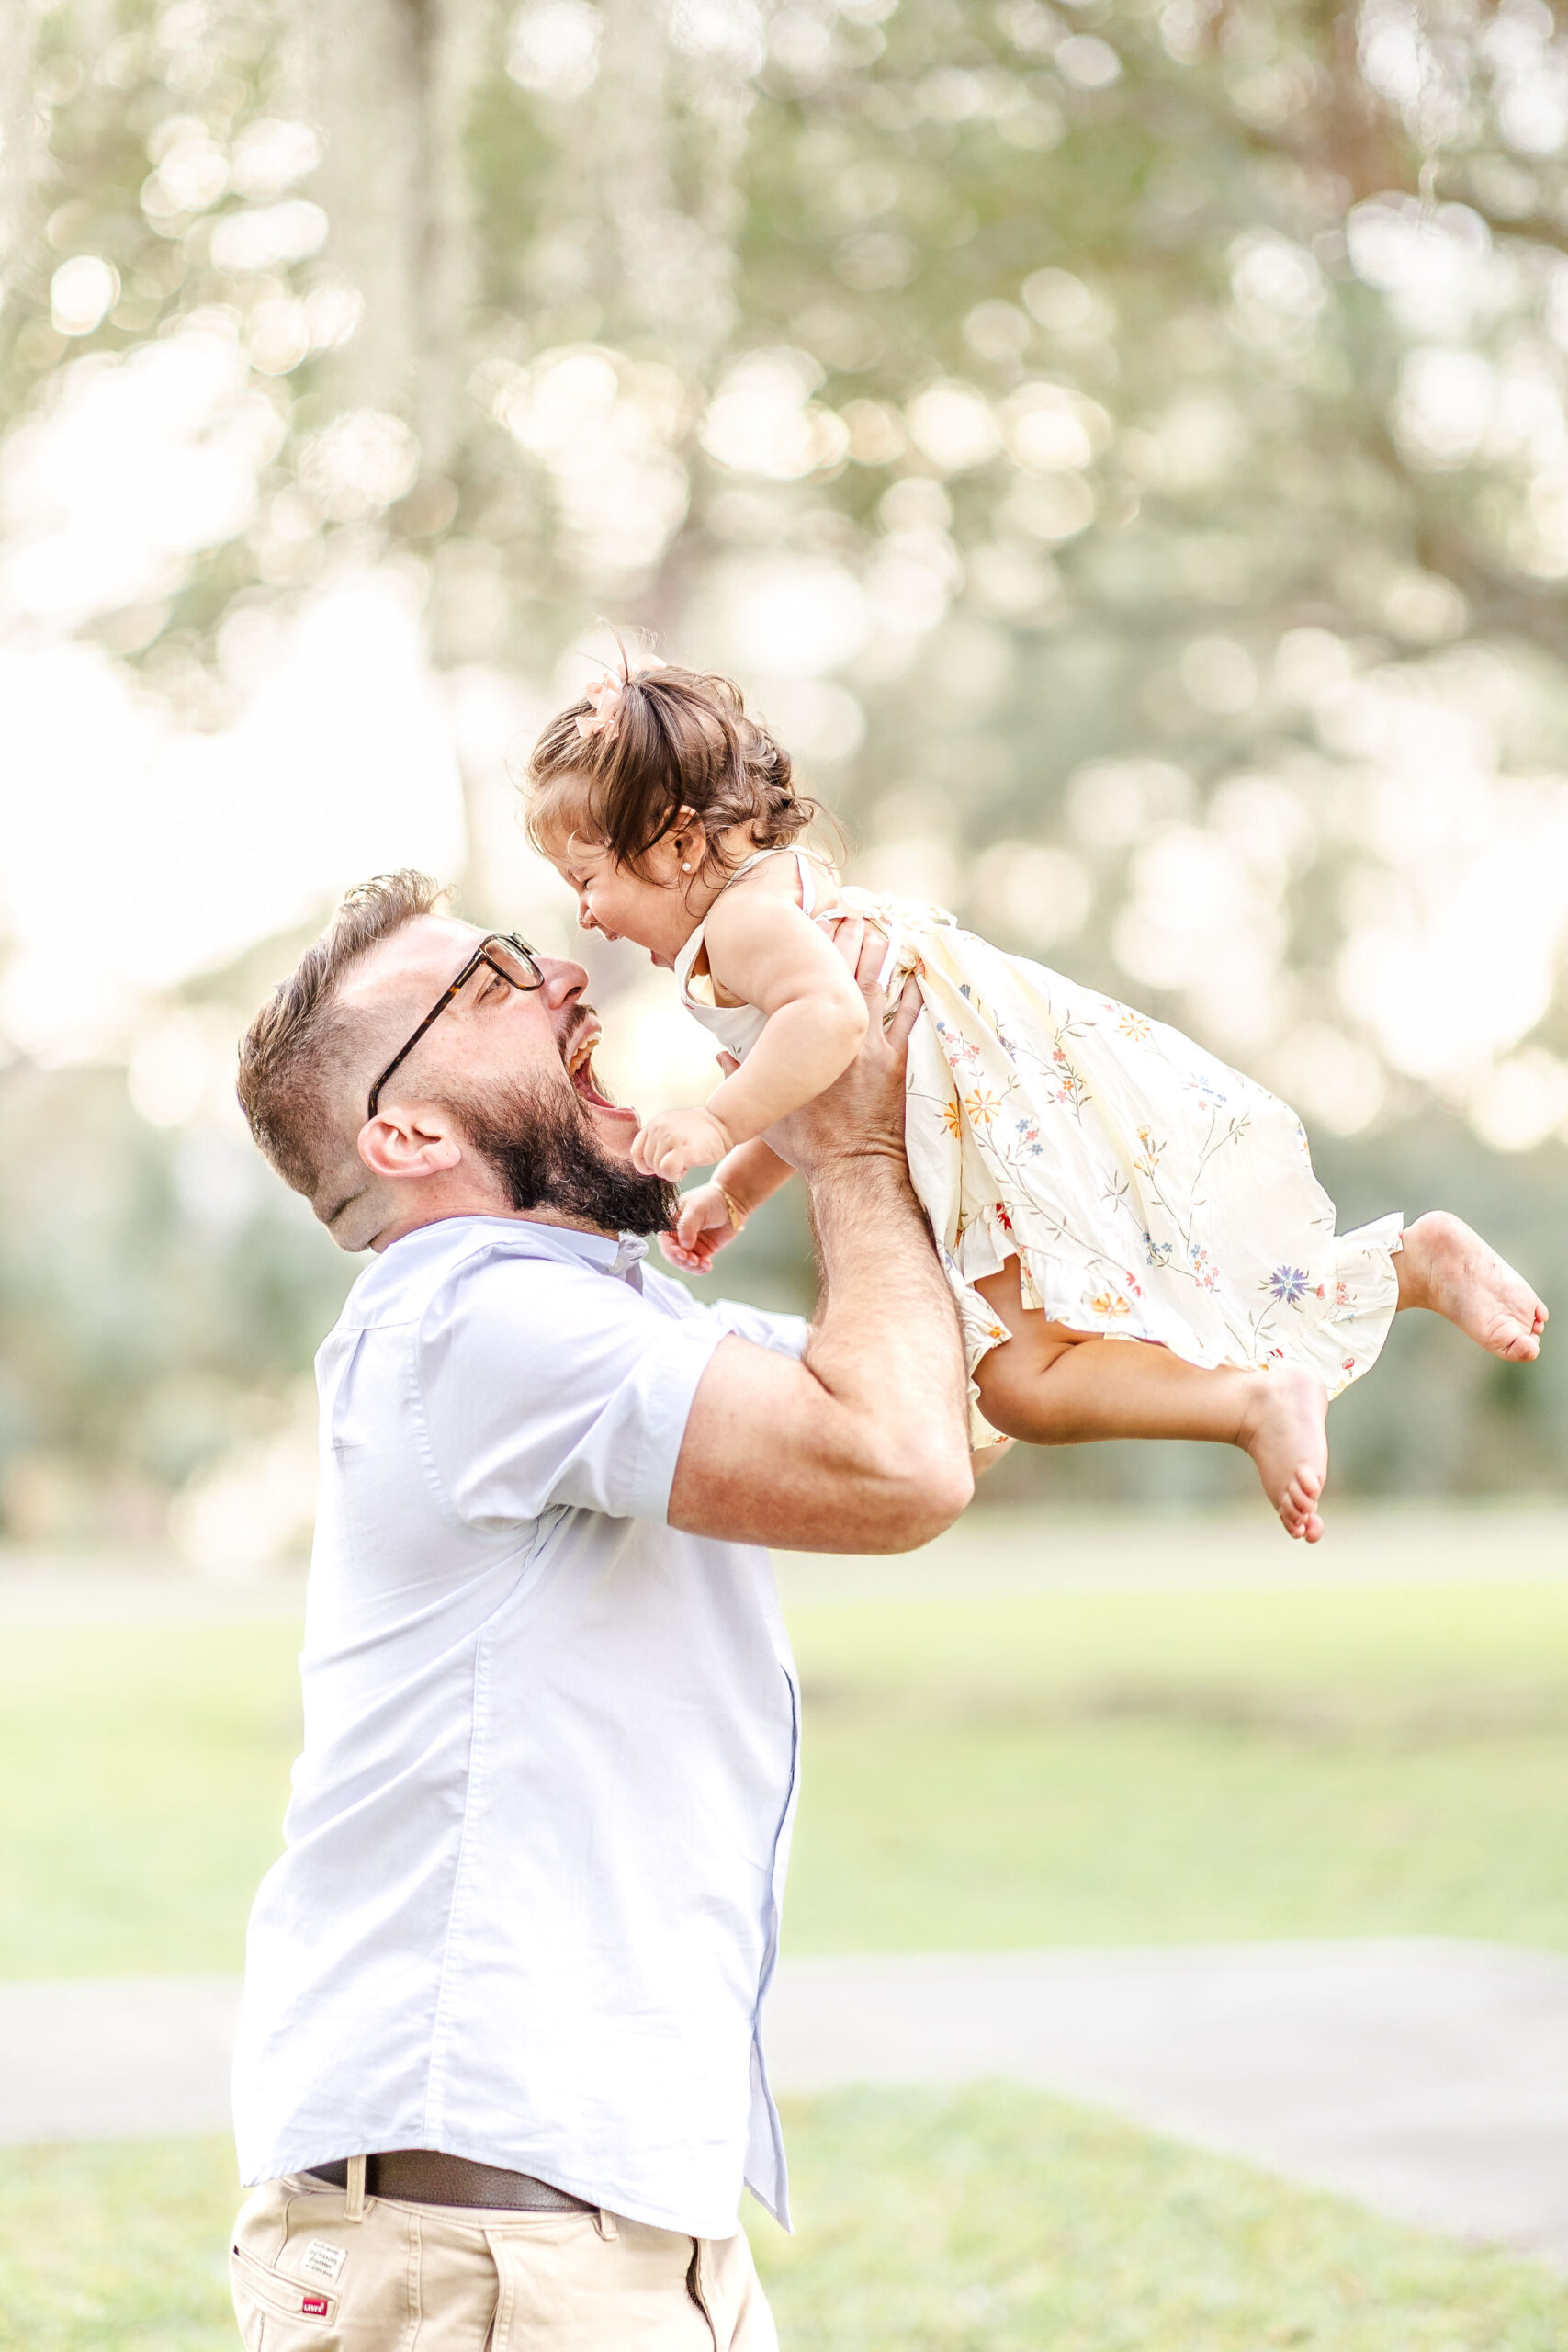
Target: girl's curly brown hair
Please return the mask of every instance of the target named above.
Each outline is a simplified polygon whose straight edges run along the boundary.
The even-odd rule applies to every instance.
[[[701,869],[709,879],[739,863],[719,846],[719,835],[740,827],[757,850],[787,844],[810,825],[817,814],[815,802],[795,794],[789,754],[745,708],[740,690],[726,677],[672,666],[634,671],[624,656],[613,713],[601,730],[583,733],[578,723],[599,717],[594,698],[585,697],[558,715],[541,733],[529,760],[525,784],[529,837],[542,851],[576,838],[606,846],[616,861],[639,873],[648,852],[687,813],[705,840]]]

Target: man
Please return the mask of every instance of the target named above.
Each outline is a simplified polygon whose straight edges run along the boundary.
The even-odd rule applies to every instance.
[[[908,1185],[902,1148],[904,1046],[918,1006],[903,1005],[831,1093],[775,1132],[810,1186],[825,1290],[814,1327],[728,1305],[705,1308],[639,1262],[672,1197],[626,1158],[638,1118],[598,1090],[583,970],[439,915],[434,885],[401,874],[355,890],[243,1043],[239,1095],[260,1146],[345,1248],[377,1251],[319,1356],[322,1481],[302,1661],[306,1731],[279,1860],[253,1913],[235,2098],[243,2177],[257,2187],[237,2222],[232,2280],[245,2344],[462,2352],[570,2345],[575,2352],[756,2352],[777,2342],[737,2220],[742,2179],[787,2223],[784,2158],[759,2041],[795,1795],[799,1695],[762,1543],[847,1551],[908,1549],[939,1532],[969,1498],[964,1374],[951,1297]],[[877,1016],[874,942],[858,975]]]

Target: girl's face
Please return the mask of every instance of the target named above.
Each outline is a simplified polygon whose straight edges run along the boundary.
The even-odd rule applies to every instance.
[[[656,964],[668,968],[701,918],[701,909],[689,903],[695,877],[682,869],[682,836],[666,835],[642,860],[646,872],[638,873],[617,862],[604,845],[575,836],[553,854],[551,862],[577,896],[580,926],[611,940],[626,937],[648,951]]]

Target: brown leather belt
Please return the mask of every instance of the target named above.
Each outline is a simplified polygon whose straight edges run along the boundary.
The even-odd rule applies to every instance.
[[[369,2154],[367,2159],[366,2194],[398,2200],[467,2208],[533,2211],[592,2211],[596,2207],[531,2176],[473,2162],[434,2151],[406,2150]],[[311,2176],[338,2188],[347,2187],[346,2159],[310,2168]]]

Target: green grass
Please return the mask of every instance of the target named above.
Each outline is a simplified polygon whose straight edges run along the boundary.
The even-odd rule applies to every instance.
[[[234,2352],[238,2340],[226,2281],[230,2227],[239,2201],[232,2147],[224,2140],[178,2140],[135,2144],[5,2150],[0,2160],[0,2352]]]
[[[1025,2092],[982,2087],[958,2095],[847,2094],[795,2106],[787,2113],[799,2236],[790,2241],[751,2211],[752,2240],[787,2352],[1555,2352],[1568,2338],[1568,2285],[1531,2263],[1459,2248],[1276,2182],[1243,2165],[1185,2150]],[[226,2143],[173,2142],[141,2146],[9,2152],[0,2169],[0,2352],[234,2352],[224,2260],[237,2194]]]
[[[1528,2262],[1467,2251],[1373,2217],[1344,2202],[1287,2188],[1247,2166],[1184,2149],[1023,2091],[982,2086],[959,2094],[840,2094],[789,2115],[797,2239],[754,2223],[752,2240],[787,2352],[1260,2352],[1274,2345],[1337,2352],[1558,2352],[1568,2336],[1568,2286]]]
[[[820,1951],[1382,1933],[1464,1934],[1554,1945],[1568,1944],[1568,1581],[1089,1592],[807,1605],[791,1612],[807,1695],[806,1776],[789,1906],[789,1948]]]
[[[1461,1934],[1568,1947],[1568,1579],[1043,1592],[794,1604],[790,1614],[807,1691],[804,1794],[790,1891],[786,1940],[797,1951],[1396,1932]],[[8,1626],[0,1657],[0,1976],[236,1970],[254,1886],[276,1853],[299,1724],[294,1630],[285,1625]]]
[[[791,1887],[789,1944],[796,1951],[1419,1930],[1568,1945],[1568,1580],[1506,1581],[1040,1592],[795,1603],[790,1615],[807,1692],[805,1792]],[[1021,2091],[981,2088],[957,2096],[850,2094],[797,2107],[789,2120],[800,2238],[754,2233],[789,2352],[1553,2352],[1568,2340],[1568,2288],[1531,2265],[1465,2251]],[[253,1888],[275,1853],[299,1723],[292,1628],[214,1624],[8,1628],[0,1657],[0,1973],[15,1976],[237,1969]],[[236,2194],[227,2143],[171,2143],[0,2154],[0,2352],[233,2352],[223,2257]]]
[[[298,1631],[285,1624],[7,1626],[0,1652],[0,1977],[236,1971],[242,1963],[244,1923],[256,1883],[278,1851],[289,1764],[299,1746]]]

